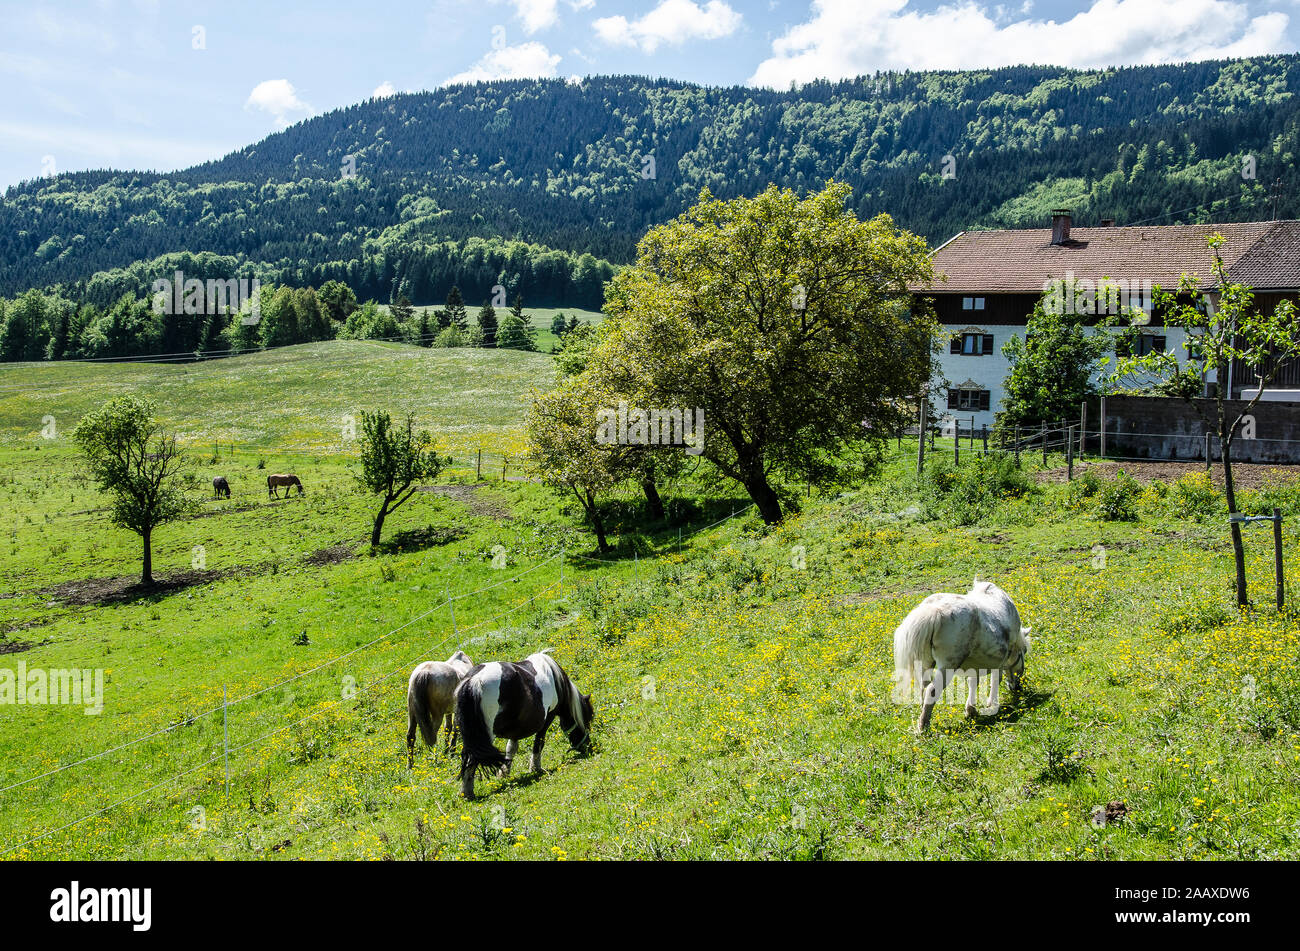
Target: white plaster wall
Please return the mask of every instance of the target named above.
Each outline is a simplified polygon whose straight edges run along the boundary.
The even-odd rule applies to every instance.
[[[951,386],[958,387],[969,380],[977,384],[976,388],[990,390],[990,411],[948,411],[946,388],[936,391],[931,398],[934,413],[942,420],[955,415],[963,429],[969,426],[973,415],[976,429],[986,425],[992,428],[995,413],[999,408],[1005,392],[1003,384],[1011,369],[1010,363],[1003,353],[1003,347],[1012,336],[1023,339],[1025,325],[983,325],[973,321],[967,323],[944,325],[943,349],[936,360],[939,375]],[[993,335],[994,354],[981,356],[948,353],[948,342],[951,336],[976,330]],[[1183,345],[1187,335],[1182,327],[1153,328],[1153,333],[1167,337],[1167,349],[1176,354],[1181,364],[1186,364],[1188,354]],[[1094,380],[1113,371],[1116,358],[1112,351],[1109,363],[1093,377]]]

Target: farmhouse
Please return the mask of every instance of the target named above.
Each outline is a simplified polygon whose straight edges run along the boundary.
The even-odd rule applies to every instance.
[[[1003,395],[1003,383],[1010,369],[1001,349],[1011,336],[1023,337],[1028,316],[1046,291],[1052,294],[1047,304],[1084,315],[1141,309],[1145,320],[1139,347],[1142,352],[1169,350],[1186,360],[1183,330],[1165,326],[1151,299],[1153,289],[1175,290],[1184,274],[1192,275],[1212,302],[1216,286],[1207,239],[1216,233],[1225,239],[1220,251],[1231,279],[1254,288],[1258,307],[1271,308],[1282,298],[1300,299],[1300,220],[1265,221],[1212,224],[1115,226],[1108,218],[1097,227],[1075,228],[1069,208],[1052,212],[1050,228],[1017,230],[962,231],[933,252],[935,283],[913,291],[932,301],[938,320],[950,336],[937,368],[947,387],[934,401],[937,414],[957,417],[963,427],[991,425]],[[1266,398],[1300,401],[1300,362],[1283,367]],[[1255,372],[1231,365],[1227,369],[1232,397],[1258,388]]]

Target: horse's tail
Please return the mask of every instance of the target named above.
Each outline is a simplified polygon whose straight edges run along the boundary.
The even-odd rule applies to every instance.
[[[417,726],[426,745],[433,747],[436,742],[436,725],[433,720],[428,700],[428,680],[430,675],[427,671],[417,670],[410,679],[407,698],[409,723]]]
[[[461,737],[461,768],[457,778],[463,780],[478,770],[494,772],[506,764],[506,757],[493,743],[481,709],[481,692],[472,678],[461,682],[455,696],[456,721]]]
[[[933,639],[943,615],[932,605],[927,607],[924,602],[908,615],[894,633],[894,655],[896,671],[914,672],[918,666],[921,671],[929,670],[934,665]]]

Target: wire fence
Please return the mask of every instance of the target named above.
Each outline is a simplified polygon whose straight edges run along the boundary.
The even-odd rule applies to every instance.
[[[35,843],[107,814],[112,810],[135,801],[219,763],[225,763],[225,787],[228,795],[231,780],[229,766],[230,757],[256,746],[353,701],[455,641],[458,649],[470,645],[467,635],[497,622],[535,603],[566,583],[564,568],[568,559],[611,564],[619,560],[569,554],[563,549],[528,568],[493,583],[456,595],[449,595],[431,607],[369,641],[317,665],[233,699],[223,698],[223,702],[195,714],[185,715],[166,726],[119,743],[107,749],[0,786],[0,796],[133,748],[220,715],[222,728],[220,753],[212,739],[213,755],[111,803],[3,848],[0,857],[12,855]],[[449,613],[450,633],[372,679],[347,691],[315,710],[232,746],[229,740],[230,710],[277,690],[284,689],[386,642],[391,643],[394,636],[445,608]],[[462,627],[456,621],[455,604],[518,581],[558,560],[560,577],[528,597],[491,616]],[[753,507],[752,503],[715,521],[679,534],[677,549],[685,539],[743,515]],[[673,554],[671,547],[656,557]]]

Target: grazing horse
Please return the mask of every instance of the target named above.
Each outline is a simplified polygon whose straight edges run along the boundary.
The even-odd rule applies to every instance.
[[[921,693],[921,711],[917,724],[918,733],[926,731],[938,696],[959,672],[966,675],[968,686],[965,714],[968,718],[976,715],[976,690],[981,673],[990,681],[990,705],[981,711],[989,716],[999,712],[998,687],[1002,672],[1006,670],[1013,694],[1018,694],[1030,645],[1029,628],[1022,628],[1019,613],[1012,599],[993,583],[976,580],[968,594],[939,593],[929,596],[910,612],[894,632],[895,682],[906,686],[914,680]]]
[[[418,665],[410,676],[407,695],[408,719],[407,745],[408,749],[408,768],[413,768],[415,741],[417,727],[428,747],[436,748],[439,727],[446,719],[446,744],[449,752],[454,743],[454,728],[453,713],[456,688],[474,665],[469,657],[458,650],[446,661],[428,661]]]
[[[223,476],[218,476],[213,478],[212,482],[214,489],[215,497],[219,499],[224,497],[228,499],[231,495],[231,490],[227,478]]]
[[[298,477],[293,474],[272,474],[267,476],[268,496],[279,498],[277,489],[284,486],[286,493],[286,498],[290,495],[292,488],[296,486],[300,495],[305,494],[302,484]]]
[[[460,776],[464,798],[474,799],[474,779],[478,769],[508,776],[520,739],[535,736],[529,770],[541,772],[541,755],[546,731],[556,716],[574,751],[584,754],[590,751],[590,728],[594,715],[590,695],[583,696],[546,649],[520,662],[493,662],[475,666],[456,690],[456,716],[462,743]],[[504,755],[493,743],[497,736],[508,740]]]

